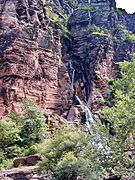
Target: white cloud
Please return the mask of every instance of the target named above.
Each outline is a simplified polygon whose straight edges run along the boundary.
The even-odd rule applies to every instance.
[[[135,11],[135,0],[116,0],[117,6],[118,8],[127,9],[125,10],[129,13],[134,13]]]

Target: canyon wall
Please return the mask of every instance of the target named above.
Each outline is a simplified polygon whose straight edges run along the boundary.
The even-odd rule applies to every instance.
[[[72,104],[72,95],[77,94],[80,99],[91,108],[94,114],[100,114],[101,106],[100,100],[109,94],[108,83],[108,79],[116,78],[120,76],[118,65],[114,63],[126,60],[131,61],[132,54],[135,50],[135,43],[127,39],[126,38],[126,31],[135,33],[135,14],[130,15],[124,10],[116,8],[116,4],[114,0],[80,0],[76,1],[60,0],[47,0],[48,6],[52,8],[53,13],[57,14],[62,19],[66,13],[69,18],[67,27],[70,34],[70,40],[62,36],[62,29],[59,24],[51,22],[41,0],[4,0],[0,2],[0,115],[1,119],[5,117],[11,111],[21,112],[22,102],[24,98],[31,98],[44,110],[45,114],[55,114],[67,116],[68,111]],[[70,64],[70,62],[75,70],[74,79],[75,92],[71,92],[71,81],[73,73]],[[92,26],[99,27],[98,31],[91,32],[90,29],[94,27]]]
[[[4,1],[1,1],[0,8],[0,52],[0,117],[2,118],[12,111],[21,112],[22,102],[24,98],[30,98],[40,105],[46,114],[50,114],[55,113],[61,115],[68,107],[69,102],[68,101],[70,94],[70,81],[65,65],[61,61],[61,52],[60,31],[59,27],[52,25],[46,14],[46,12],[41,1],[39,0],[14,0],[8,0]]]
[[[134,17],[135,19],[135,14],[130,15],[124,10],[116,8],[116,4],[114,0],[99,0],[83,1],[79,0],[76,8],[72,14],[69,19],[68,27],[71,33],[72,42],[66,53],[69,54],[67,60],[72,62],[72,65],[75,70],[75,82],[76,93],[82,101],[86,103],[91,109],[95,114],[99,115],[101,111],[102,104],[101,102],[102,98],[109,95],[108,80],[120,77],[120,73],[118,65],[114,63],[126,60],[127,61],[131,61],[132,53],[135,52],[135,41],[127,38],[130,33],[134,36],[135,24]]]

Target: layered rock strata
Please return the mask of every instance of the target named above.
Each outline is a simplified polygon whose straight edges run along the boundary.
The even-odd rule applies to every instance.
[[[72,62],[72,65],[75,70],[74,84],[76,91],[77,96],[85,103],[91,108],[94,113],[100,114],[101,106],[102,106],[100,102],[102,98],[108,96],[109,92],[108,85],[108,80],[115,78],[120,77],[120,72],[118,66],[114,63],[126,60],[130,61],[135,50],[135,44],[132,40],[126,39],[128,35],[134,33],[135,26],[134,22],[135,14],[128,15],[125,10],[119,9],[116,8],[116,4],[114,0],[100,0],[82,1],[78,1],[77,9],[75,9],[69,20],[68,27],[71,33],[72,43],[67,49],[66,53],[68,56],[66,62]]]
[[[0,46],[0,118],[2,118],[12,111],[21,112],[22,102],[24,98],[29,98],[33,99],[36,103],[40,105],[46,114],[56,113],[60,115],[68,108],[68,98],[70,90],[70,82],[67,71],[64,64],[62,64],[61,59],[61,52],[60,31],[59,27],[53,27],[46,14],[46,12],[40,0],[14,0],[6,0],[0,2],[0,41],[1,39]]]
[[[92,109],[94,113],[99,114],[101,107],[100,99],[101,99],[109,94],[108,83],[108,79],[116,78],[120,75],[118,66],[114,63],[125,60],[131,61],[132,53],[135,52],[135,43],[126,39],[126,32],[134,34],[135,24],[135,14],[130,15],[124,10],[116,8],[115,0],[80,0],[76,1],[58,0],[46,0],[47,8],[44,8],[41,0],[3,0],[0,4],[0,28],[0,38],[1,40],[0,51],[0,114],[1,118],[5,117],[9,112],[14,111],[21,112],[21,105],[24,98],[30,98],[37,102],[44,110],[45,114],[50,114],[55,113],[61,116],[64,112],[64,117],[68,117],[68,111],[71,104],[71,94],[70,87],[73,73],[70,65],[71,63],[75,71],[74,78],[75,94],[86,104]],[[68,28],[70,35],[69,39],[66,38],[62,39],[61,34],[62,29],[58,22],[52,23],[47,14],[47,10],[48,8],[60,18],[69,17]],[[99,27],[96,31],[91,32],[92,26]]]

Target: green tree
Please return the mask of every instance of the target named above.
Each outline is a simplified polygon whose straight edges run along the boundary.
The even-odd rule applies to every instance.
[[[79,177],[80,179],[87,180],[91,179],[92,180],[99,180],[104,177],[107,173],[106,169],[103,169],[103,164],[105,164],[104,156],[105,155],[100,152],[99,152],[95,146],[89,144],[92,139],[92,137],[86,133],[81,131],[77,128],[74,127],[70,125],[64,125],[59,128],[56,133],[52,138],[48,139],[47,139],[42,143],[39,146],[39,152],[44,156],[44,160],[43,161],[39,163],[39,168],[40,172],[44,172],[47,173],[51,172],[52,176],[52,179],[57,180],[75,180]]]
[[[121,73],[122,77],[119,79],[111,81],[113,82],[111,86],[110,87],[111,92],[113,95],[113,104],[115,104],[111,107],[105,107],[102,113],[102,120],[110,122],[115,131],[115,136],[111,138],[110,139],[109,143],[112,151],[114,152],[112,156],[112,163],[116,164],[115,169],[117,172],[127,175],[125,174],[130,175],[132,176],[133,170],[133,164],[134,158],[131,153],[133,148],[135,128],[135,54],[133,57],[133,61],[131,62],[127,62],[127,61],[119,63],[119,65],[121,69]],[[128,156],[130,152],[131,156]]]
[[[11,159],[17,156],[21,153],[21,148],[17,145],[20,144],[22,140],[20,136],[20,129],[15,122],[11,121],[11,119],[7,119],[9,120],[1,120],[0,123],[0,170],[4,170],[2,169],[7,168],[10,166],[11,166]]]
[[[3,148],[13,145],[17,143],[21,140],[20,135],[19,137],[20,130],[17,126],[15,122],[13,122],[10,120],[1,120],[0,123],[0,147]]]
[[[43,170],[50,171],[53,173],[53,178],[56,179],[76,179],[78,174],[79,174],[79,167],[80,169],[79,162],[80,162],[79,155],[83,149],[84,148],[87,146],[88,140],[88,139],[84,133],[77,131],[79,130],[71,126],[65,125],[58,129],[57,131],[53,137],[49,139],[47,139],[39,146],[39,150],[41,154],[45,156],[44,160],[39,164],[40,166],[40,171],[45,171]]]
[[[31,100],[27,99],[25,99],[23,103],[23,109],[25,113],[23,117],[22,118],[22,126],[23,126],[21,130],[21,137],[23,140],[23,144],[26,145],[30,145],[34,143],[36,143],[40,141],[45,137],[45,133],[47,129],[46,120],[44,115],[40,108]]]
[[[23,103],[23,105],[24,115],[22,116],[19,114],[15,112],[11,112],[8,116],[7,120],[1,120],[0,123],[0,169],[7,168],[11,164],[11,160],[15,157],[34,154],[37,153],[37,145],[36,143],[41,141],[45,136],[45,133],[47,129],[47,126],[45,122],[45,118],[43,113],[39,107],[31,100],[27,99],[25,99]]]

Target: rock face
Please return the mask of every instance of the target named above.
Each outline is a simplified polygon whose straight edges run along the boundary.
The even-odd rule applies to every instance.
[[[41,0],[26,0],[28,1],[20,0],[6,0],[0,2],[0,60],[0,118],[2,118],[10,112],[13,111],[21,112],[21,104],[24,98],[30,98],[34,100],[38,104],[42,107],[46,114],[54,113],[61,114],[68,108],[68,99],[70,88],[70,82],[68,74],[64,64],[61,63],[61,52],[60,31],[57,26],[52,28],[48,18],[47,18],[45,10],[42,5]]]
[[[102,105],[100,102],[101,99],[109,95],[108,80],[110,79],[120,77],[120,72],[119,67],[114,63],[126,60],[131,62],[132,53],[135,52],[135,42],[128,38],[128,34],[135,34],[135,14],[127,14],[125,10],[117,9],[115,0],[77,0],[73,1],[65,0],[47,0],[45,1],[59,17],[64,19],[65,14],[69,16],[68,27],[70,37],[61,38],[61,32],[62,28],[59,24],[51,22],[47,14],[47,9],[44,8],[41,0],[1,0],[0,3],[0,119],[4,119],[11,111],[22,112],[22,102],[24,98],[29,98],[34,100],[44,111],[47,116],[47,120],[52,133],[55,131],[54,126],[57,128],[61,124],[66,122],[79,124],[82,118],[78,117],[80,112],[74,101],[72,108],[73,100],[76,94],[83,103],[90,107],[94,114],[100,115]],[[11,180],[23,180],[42,179],[42,177],[33,176],[37,167],[28,167],[25,169],[15,169],[7,171],[0,175],[0,179]],[[14,165],[16,168],[19,164],[32,165],[37,161],[38,157],[30,157],[15,160]],[[71,91],[71,83],[74,90]],[[57,117],[52,115],[57,113]]]
[[[123,10],[116,8],[116,4],[114,0],[93,0],[89,1],[85,1],[78,1],[77,9],[73,13],[70,17],[68,27],[71,33],[72,41],[71,45],[67,49],[66,53],[69,54],[66,61],[70,61],[75,72],[74,75],[74,84],[76,91],[77,96],[90,107],[94,113],[100,114],[101,105],[100,101],[103,97],[107,96],[109,92],[108,85],[108,79],[116,78],[120,76],[118,65],[115,65],[115,62],[125,61],[123,60],[131,61],[132,53],[135,52],[135,43],[127,38],[127,33],[132,34],[134,33],[135,26],[134,22],[135,14],[129,15]],[[73,74],[71,71],[71,76]]]
[[[119,77],[119,69],[115,62],[126,60],[130,61],[133,52],[135,52],[135,43],[127,39],[127,33],[135,33],[135,14],[130,15],[124,10],[116,8],[115,0],[79,0],[75,1],[59,0],[46,0],[46,2],[58,16],[59,17],[64,19],[65,14],[69,16],[68,29],[70,33],[71,42],[67,38],[61,39],[61,27],[56,23],[51,22],[47,14],[47,10],[44,8],[41,0],[4,0],[0,2],[0,37],[1,41],[0,50],[0,117],[2,118],[12,111],[21,112],[21,105],[24,98],[30,98],[37,102],[43,109],[46,115],[54,113],[58,115],[67,114],[63,117],[68,117],[68,111],[71,104],[71,95],[70,88],[73,72],[71,68],[71,64],[75,71],[74,76],[74,80],[75,94],[85,103],[90,107],[95,114],[100,114],[101,105],[100,100],[109,93],[107,80]],[[98,28],[97,30],[90,30],[94,27]]]

